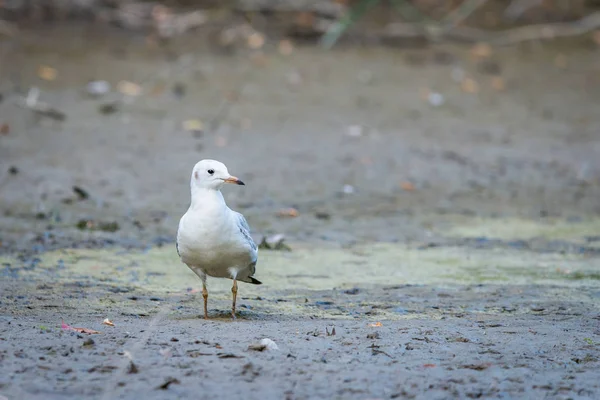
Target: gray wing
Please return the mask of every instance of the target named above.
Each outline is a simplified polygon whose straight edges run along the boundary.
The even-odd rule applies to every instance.
[[[239,213],[234,211],[234,215],[236,216],[238,227],[241,233],[244,237],[255,254],[256,259],[257,246],[250,235],[250,228],[246,220],[243,215]]]
[[[258,257],[258,250],[257,246],[250,235],[250,228],[246,220],[243,215],[239,213],[234,211],[234,215],[236,216],[236,221],[241,234],[242,234],[249,246],[252,251],[252,261],[249,266],[250,272],[248,279],[243,281],[255,284],[263,284],[260,281],[252,277],[256,271],[256,265]]]

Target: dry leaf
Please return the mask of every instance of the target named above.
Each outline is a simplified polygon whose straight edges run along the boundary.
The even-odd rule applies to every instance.
[[[203,125],[202,121],[195,119],[190,119],[192,120],[187,120],[183,122],[183,128],[185,131],[194,132],[202,132],[203,130]]]
[[[408,191],[414,191],[415,189],[415,185],[410,182],[402,182],[400,185],[403,190]]]
[[[375,322],[377,323],[372,323],[368,325],[371,327],[381,327],[383,326],[381,322]]]
[[[252,49],[258,49],[262,48],[265,42],[265,39],[263,35],[257,32],[254,32],[247,38],[247,42],[248,46]]]
[[[315,18],[314,13],[305,11],[304,12],[300,12],[296,17],[296,24],[300,26],[300,27],[309,28],[313,27]]]
[[[58,73],[56,69],[48,66],[39,66],[38,69],[38,76],[42,79],[49,81],[54,81],[57,77]]]
[[[118,91],[126,95],[133,96],[137,96],[141,94],[141,88],[138,84],[128,81],[123,80],[118,83],[117,86]]]
[[[0,134],[4,135],[8,135],[10,131],[10,128],[8,124],[7,123],[3,123],[5,124],[0,125]]]
[[[115,326],[114,323],[107,318],[103,320],[103,324],[106,325],[114,327]]]
[[[492,49],[490,45],[486,43],[478,43],[471,48],[471,55],[477,58],[486,58],[491,56],[492,54]]]
[[[479,91],[479,87],[478,83],[474,80],[470,78],[465,78],[461,83],[461,88],[464,92],[474,94],[478,92]]]
[[[505,83],[502,77],[498,76],[494,76],[496,77],[492,77],[491,84],[494,89],[498,91],[503,91],[505,88]]]
[[[101,333],[101,332],[86,328],[81,328],[73,327],[67,324],[63,321],[62,320],[61,327],[64,330],[72,330],[80,333],[93,334],[97,334]]]
[[[286,39],[279,41],[279,44],[278,49],[280,54],[283,55],[287,56],[292,54],[293,50],[293,45],[291,41]]]
[[[299,214],[299,212],[294,208],[287,208],[289,209],[284,209],[279,211],[277,214],[278,217],[291,217],[293,218],[298,216]]]
[[[266,66],[268,62],[268,59],[266,55],[263,51],[255,51],[251,56],[251,60],[253,64],[257,66],[262,67]]]
[[[437,366],[434,364],[424,364],[423,367],[426,368],[432,368]]]

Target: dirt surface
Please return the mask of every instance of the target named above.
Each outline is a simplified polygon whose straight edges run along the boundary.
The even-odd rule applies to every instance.
[[[218,49],[191,35],[158,44],[130,33],[74,25],[23,33],[18,39],[0,41],[0,81],[0,163],[0,291],[0,395],[9,398],[210,398],[227,395],[233,398],[599,398],[600,339],[600,115],[600,52],[586,39],[544,47],[534,46],[494,50],[490,57],[475,56],[468,48],[443,46],[418,49],[342,47],[326,52],[310,46],[294,48],[290,55],[279,54],[276,43],[268,43],[263,54]],[[200,281],[178,261],[173,242],[178,220],[189,204],[189,173],[201,158],[217,158],[248,185],[225,190],[227,203],[247,216],[257,242],[264,235],[285,233],[291,252],[261,250],[256,275],[263,286],[240,285],[240,316],[234,323],[229,319],[230,281],[210,280],[209,321],[201,319]],[[115,92],[94,99],[84,92],[87,81],[105,79],[115,88],[121,79],[141,83],[142,95],[128,99]],[[40,89],[40,100],[65,113],[65,121],[57,121],[18,105],[32,86]],[[272,339],[279,349],[249,350],[263,338]],[[201,120],[204,132],[190,132],[183,127],[186,120]],[[61,322],[102,332],[90,335],[61,327]],[[277,217],[278,212],[291,206],[299,211],[296,218]],[[116,100],[122,100],[114,113],[99,112]],[[51,80],[42,65],[57,69]],[[115,327],[101,324],[108,317]],[[462,74],[477,84],[465,83]]]

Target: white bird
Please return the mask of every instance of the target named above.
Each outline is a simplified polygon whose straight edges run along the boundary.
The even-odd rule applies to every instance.
[[[253,277],[257,261],[258,249],[250,235],[248,223],[242,214],[232,210],[227,206],[220,190],[225,183],[244,185],[237,177],[230,175],[226,166],[221,162],[206,159],[199,162],[194,166],[191,177],[191,203],[189,208],[179,221],[176,246],[178,254],[183,262],[197,275],[201,278],[203,284],[204,316],[208,320],[207,302],[208,294],[206,283],[207,276],[219,278],[228,278],[233,280],[232,292],[233,296],[232,316],[235,320],[235,312],[238,281],[256,284],[262,283]]]

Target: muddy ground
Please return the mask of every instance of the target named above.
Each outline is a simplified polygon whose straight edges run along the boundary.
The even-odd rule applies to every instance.
[[[268,42],[263,55],[220,49],[191,34],[162,45],[119,30],[72,25],[28,31],[0,42],[0,126],[0,238],[2,255],[0,313],[0,396],[10,399],[115,398],[357,398],[599,398],[600,351],[600,54],[589,39],[494,50],[490,57],[461,46],[411,48],[342,46],[326,52],[312,46],[297,46],[289,56],[278,53],[277,44]],[[241,285],[239,319],[231,322],[229,281],[209,281],[209,322],[201,319],[200,282],[178,261],[173,241],[178,221],[189,203],[188,182],[192,165],[203,157],[221,160],[248,185],[224,190],[228,204],[246,215],[257,241],[264,235],[285,234],[291,251],[260,250],[257,275],[263,286]],[[142,95],[119,102],[116,110],[102,105],[123,99],[117,92],[93,99],[84,92],[87,81],[105,79],[115,87],[121,79],[142,83]],[[32,85],[40,89],[40,99],[66,114],[64,122],[38,115],[18,104]],[[249,349],[265,337],[274,341],[279,349]],[[189,132],[181,124],[201,119],[204,132]],[[100,331],[90,335],[61,328],[62,323]],[[277,217],[278,212],[291,206],[299,211],[296,218]],[[39,66],[56,68],[56,78],[50,76]],[[106,317],[116,326],[102,325]]]

